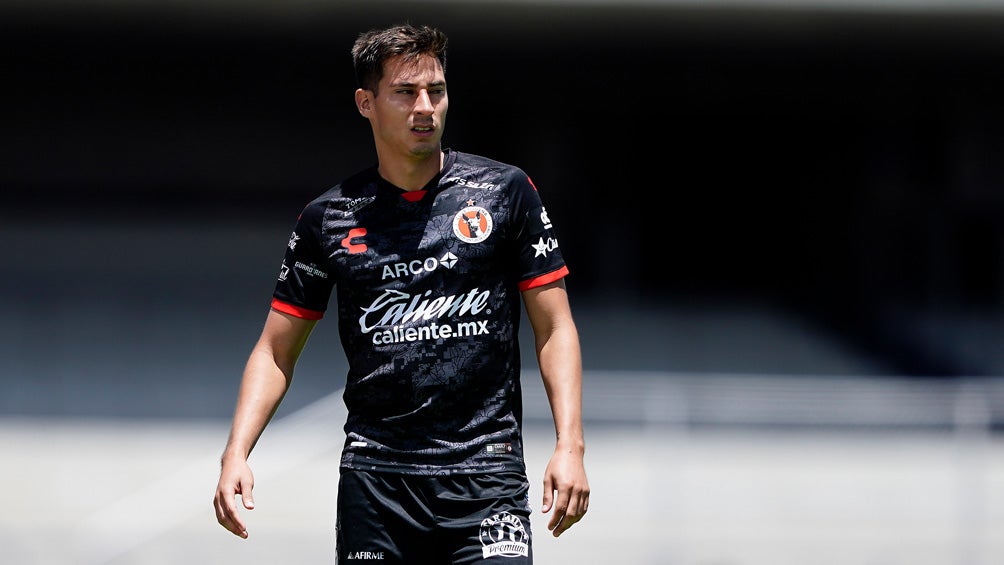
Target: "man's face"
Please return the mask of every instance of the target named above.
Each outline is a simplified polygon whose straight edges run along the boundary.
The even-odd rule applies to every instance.
[[[364,91],[363,97],[370,97],[368,118],[373,126],[375,141],[384,154],[395,154],[405,158],[420,159],[434,154],[438,156],[448,105],[448,98],[444,70],[436,57],[424,55],[413,61],[403,61],[401,57],[392,58],[385,63],[383,76],[376,93]]]

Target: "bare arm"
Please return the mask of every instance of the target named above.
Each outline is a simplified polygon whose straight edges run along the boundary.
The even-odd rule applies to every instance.
[[[238,513],[235,498],[240,493],[244,507],[252,510],[254,506],[252,491],[254,484],[253,475],[247,461],[252,450],[277,409],[291,382],[296,362],[316,322],[298,318],[270,309],[260,337],[250,355],[244,370],[230,433],[221,461],[221,472],[214,499],[214,505],[219,523],[234,534],[244,538],[248,536],[246,528]]]
[[[546,469],[543,484],[543,512],[555,509],[547,527],[556,538],[583,517],[588,508],[590,491],[584,467],[584,455],[585,447],[581,414],[582,380],[581,353],[577,329],[573,320],[563,279],[543,286],[524,291],[523,296],[525,306],[535,337],[536,352],[543,382],[553,416],[556,434],[556,446]]]

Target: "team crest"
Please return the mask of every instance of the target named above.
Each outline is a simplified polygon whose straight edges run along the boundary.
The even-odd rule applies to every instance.
[[[484,241],[491,233],[493,226],[492,218],[486,209],[476,206],[468,206],[457,213],[453,220],[453,230],[455,235],[461,240],[468,243],[478,243]]]

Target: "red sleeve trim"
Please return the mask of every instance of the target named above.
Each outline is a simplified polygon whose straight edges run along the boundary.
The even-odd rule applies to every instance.
[[[522,281],[518,284],[520,291],[524,291],[547,284],[560,279],[567,275],[569,271],[566,265],[552,272]]]
[[[297,317],[309,320],[320,320],[323,316],[325,312],[303,308],[278,300],[280,299],[272,298],[271,307],[276,310]]]

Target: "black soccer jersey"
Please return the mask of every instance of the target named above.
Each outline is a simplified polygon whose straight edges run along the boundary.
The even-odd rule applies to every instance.
[[[303,318],[318,319],[325,314],[332,289],[337,289],[339,332],[349,366],[344,398],[348,411],[342,467],[419,474],[480,472],[504,469],[524,470],[521,424],[522,412],[518,334],[521,306],[520,291],[551,282],[568,274],[551,222],[529,177],[519,168],[474,155],[447,150],[443,171],[420,191],[406,192],[380,178],[375,167],[359,172],[306,205],[289,240],[273,297],[272,308]]]

